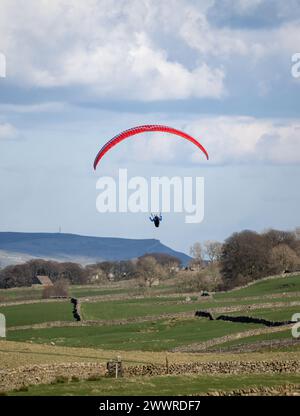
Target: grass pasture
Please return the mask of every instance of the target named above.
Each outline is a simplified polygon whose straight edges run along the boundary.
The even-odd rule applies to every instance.
[[[226,342],[219,344],[215,347],[210,348],[210,351],[217,351],[221,349],[226,348],[241,346],[242,350],[242,346],[246,346],[250,344],[264,342],[268,342],[269,345],[265,347],[261,346],[260,350],[266,351],[267,350],[271,350],[275,348],[277,350],[284,350],[288,351],[289,348],[284,346],[276,346],[276,344],[273,345],[272,342],[288,340],[293,340],[290,328],[289,330],[262,334],[260,335],[250,336]],[[300,339],[297,345],[293,346],[290,350],[296,351],[300,351]]]
[[[136,286],[131,287],[129,282],[122,282],[122,284],[98,285],[71,285],[69,289],[69,295],[77,298],[96,297],[106,297],[122,295],[127,296],[130,292],[130,296],[145,295],[145,292],[140,288]],[[30,300],[42,300],[43,287],[37,285],[33,287],[25,287],[6,289],[0,289],[0,303],[27,301]],[[154,296],[162,294],[172,294],[178,291],[171,285],[162,285],[158,287],[147,288],[146,293],[147,296]]]
[[[42,298],[42,288],[37,286],[35,287],[24,287],[18,288],[4,289],[0,289],[0,302],[14,302],[30,300],[37,300]]]
[[[252,297],[261,296],[275,294],[280,294],[296,292],[300,292],[300,275],[289,276],[282,277],[274,278],[263,280],[258,281],[244,288],[238,289],[224,293],[216,293],[214,297],[216,300],[220,300],[228,298],[238,298],[247,297],[254,296]]]
[[[53,342],[57,345],[75,347],[89,347],[114,350],[166,351],[177,346],[206,341],[212,338],[220,337],[229,334],[260,327],[258,325],[252,324],[246,325],[228,322],[216,321],[209,321],[205,319],[172,319],[149,322],[135,323],[121,325],[65,327],[59,328],[30,329],[22,330],[9,331],[7,340],[18,341],[28,341],[36,343],[48,343]]]
[[[81,309],[83,315],[85,319],[94,320],[103,320],[122,319],[149,316],[157,316],[168,313],[177,313],[189,311],[194,312],[197,308],[197,304],[193,303],[187,303],[181,302],[185,299],[182,297],[170,297],[156,298],[150,297],[152,298],[131,299],[127,299],[115,301],[103,301],[99,302],[83,303]]]
[[[46,302],[26,304],[22,304],[7,306],[2,307],[0,304],[0,313],[4,314],[6,318],[6,323],[8,328],[14,326],[30,325],[48,322],[57,321],[69,321],[73,320],[72,309],[72,304],[68,301],[60,301],[58,302]]]
[[[244,312],[240,312],[228,313],[228,315],[237,316],[242,315],[246,316],[248,315],[253,317],[262,318],[272,321],[287,321],[292,320],[293,315],[300,312],[300,305],[298,306],[284,306],[280,308],[267,308],[259,309],[259,307],[256,309]]]
[[[264,325],[227,322],[194,317],[195,310],[211,310],[215,316],[222,314],[235,315],[248,315],[273,320],[291,320],[293,314],[300,312],[300,306],[291,306],[291,302],[299,301],[300,283],[300,276],[291,276],[257,282],[249,287],[225,293],[217,293],[211,298],[202,298],[192,293],[190,301],[186,301],[186,295],[176,292],[176,287],[166,286],[162,289],[149,290],[142,297],[139,290],[124,286],[103,287],[81,286],[70,287],[72,295],[83,300],[80,302],[83,320],[100,321],[89,326],[79,323],[72,326],[59,326],[22,329],[17,326],[49,323],[55,321],[73,321],[72,308],[69,300],[18,304],[0,307],[0,313],[4,313],[7,319],[7,341],[0,341],[0,352],[3,359],[3,365],[13,368],[31,363],[55,363],[99,360],[104,363],[119,353],[126,364],[164,362],[167,350],[171,362],[190,362],[198,360],[272,360],[278,357],[283,360],[299,359],[300,345],[296,343],[282,343],[273,350],[269,344],[273,341],[284,341],[292,338],[290,328],[271,333]],[[274,386],[289,383],[300,384],[300,374],[251,374],[243,376],[225,375],[193,375],[125,378],[121,380],[103,379],[91,381],[67,382],[48,385],[33,386],[10,394],[17,395],[167,395],[201,394],[217,390],[229,390],[259,386]],[[216,345],[201,353],[171,353],[172,348],[204,343],[215,339]],[[36,296],[41,293],[40,289],[26,288],[23,296]],[[22,290],[9,291],[11,298],[20,299]],[[254,352],[243,352],[243,348],[255,343],[258,345]],[[245,332],[253,329],[265,332],[254,335]],[[219,338],[230,335],[239,338],[225,341]],[[220,352],[224,349],[238,346],[238,351]],[[258,344],[265,340],[261,348]]]
[[[228,391],[236,389],[243,389],[262,386],[266,387],[274,387],[288,383],[300,384],[300,375],[296,374],[257,374],[255,375],[240,376],[224,375],[215,376],[207,375],[195,376],[191,375],[187,376],[163,376],[147,378],[138,377],[127,379],[120,379],[116,380],[103,378],[96,381],[84,381],[35,386],[29,387],[27,391],[12,392],[10,395],[21,396],[35,396],[39,395],[48,396],[64,395],[73,396],[133,396],[161,396],[192,395],[203,394],[215,391]]]

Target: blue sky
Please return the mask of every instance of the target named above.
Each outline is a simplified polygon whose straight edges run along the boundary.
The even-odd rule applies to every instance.
[[[260,231],[269,227],[289,229],[299,226],[300,130],[300,79],[291,76],[292,56],[300,50],[300,1],[252,0],[199,1],[189,0],[87,0],[83,3],[72,0],[0,0],[0,52],[5,55],[7,68],[6,78],[0,78],[0,231],[43,231],[56,232],[61,225],[62,231],[92,235],[138,238],[157,238],[176,249],[187,252],[192,242],[213,239],[222,240],[232,233],[246,228]],[[205,218],[201,224],[184,224],[184,214],[169,214],[164,216],[163,226],[157,230],[147,220],[144,214],[99,214],[96,210],[96,179],[102,175],[116,176],[119,167],[128,168],[129,176],[205,176]],[[96,173],[91,169],[95,154],[106,141],[123,129],[147,123],[167,124],[198,137],[210,153],[210,161],[197,157],[195,147],[180,140],[169,140],[160,145],[156,136],[141,137],[118,146],[106,157]]]

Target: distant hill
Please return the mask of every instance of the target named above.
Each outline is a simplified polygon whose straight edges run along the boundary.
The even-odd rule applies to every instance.
[[[164,245],[159,240],[153,239],[131,239],[83,236],[74,234],[54,233],[29,233],[7,232],[0,232],[0,265],[3,267],[9,264],[16,264],[34,258],[38,258],[51,259],[59,261],[71,261],[85,264],[107,260],[125,260],[139,257],[147,253],[166,253],[178,257],[185,265],[191,258],[184,253],[175,251]]]

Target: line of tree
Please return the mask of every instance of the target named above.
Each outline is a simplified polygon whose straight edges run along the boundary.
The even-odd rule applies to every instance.
[[[198,242],[194,243],[189,252],[193,258],[186,273],[179,273],[179,286],[186,291],[197,291],[206,290],[211,291],[228,289],[245,284],[257,279],[286,272],[300,271],[300,227],[293,231],[285,231],[270,229],[260,233],[248,230],[234,233],[222,243],[215,241],[206,241],[202,244]]]
[[[0,288],[6,288],[27,286],[31,286],[34,278],[38,275],[48,276],[53,283],[61,279],[67,279],[72,284],[83,284],[87,283],[87,274],[82,266],[76,263],[68,262],[62,262],[48,261],[40,259],[34,259],[22,264],[8,266],[0,270]]]
[[[134,260],[122,261],[106,261],[94,264],[88,265],[84,267],[79,264],[70,262],[64,262],[48,261],[40,259],[31,260],[22,264],[8,266],[0,270],[0,288],[6,288],[31,286],[34,279],[37,275],[48,276],[53,283],[63,280],[67,281],[71,284],[103,283],[111,280],[116,281],[134,279],[138,279],[138,285],[151,286],[155,280],[163,278],[171,274],[174,268],[180,267],[181,263],[179,259],[173,256],[162,253],[151,253]]]
[[[155,281],[159,279],[161,280],[168,276],[170,276],[174,273],[176,269],[181,267],[181,261],[177,257],[163,253],[150,253],[139,257],[138,259],[116,262],[108,261],[86,266],[86,271],[88,269],[89,281],[104,282],[108,280],[118,281],[122,280],[137,279],[140,286],[151,286]]]
[[[207,241],[202,245],[197,242],[191,248],[190,253],[194,257],[184,272],[179,259],[164,253],[150,253],[133,260],[121,261],[106,261],[85,266],[70,262],[57,262],[35,259],[19,265],[12,265],[0,270],[0,288],[6,288],[31,285],[35,276],[40,275],[49,276],[53,283],[61,279],[65,279],[71,284],[104,283],[111,280],[115,281],[136,279],[139,286],[151,286],[158,280],[162,280],[176,274],[181,290],[216,290],[232,288],[269,275],[300,270],[300,228],[293,231],[283,231],[271,229],[260,233],[248,230],[234,233],[222,243],[215,241]]]

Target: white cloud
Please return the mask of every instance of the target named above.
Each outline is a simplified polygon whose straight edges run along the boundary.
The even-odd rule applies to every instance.
[[[266,162],[283,164],[286,163],[300,163],[300,120],[284,120],[281,122],[271,119],[258,119],[251,117],[212,117],[193,122],[190,126],[191,132],[196,135],[198,131],[203,135],[203,143],[207,148],[210,155],[210,163],[245,163]],[[193,161],[199,161],[199,155],[195,151],[192,157]]]
[[[7,123],[1,123],[0,121],[0,141],[5,140],[13,139],[17,137],[17,130],[11,124]]]
[[[244,37],[233,35],[233,31],[230,29],[220,29],[211,27],[204,13],[193,7],[189,7],[185,12],[183,21],[179,28],[180,35],[189,46],[204,55],[211,55],[215,56],[226,55],[244,55],[251,50],[251,45],[247,44]]]
[[[43,113],[60,112],[70,107],[69,106],[69,105],[65,103],[61,102],[42,102],[42,103],[22,105],[23,104],[0,104],[0,108],[1,112],[16,113],[32,113],[36,114],[39,113]]]
[[[283,57],[285,52],[293,52],[297,51],[299,44],[300,29],[299,25],[300,15],[294,15],[294,21],[287,21],[278,26],[254,29],[249,27],[233,28],[228,25],[224,27],[212,26],[206,15],[207,12],[200,11],[197,7],[193,6],[185,9],[185,14],[179,29],[180,35],[190,47],[196,49],[202,56],[206,56],[224,58],[245,58],[250,62],[255,62],[260,59],[265,58],[271,54],[277,54]],[[268,4],[262,0],[251,1],[243,0],[233,2],[230,0],[230,4],[226,9],[229,15],[239,12],[242,16],[248,12],[254,10],[259,4]],[[215,7],[218,8],[218,2]]]
[[[217,97],[222,96],[224,72],[219,69],[212,69],[206,64],[200,65],[193,70],[189,70],[179,63],[169,61],[166,54],[163,50],[154,49],[145,33],[135,34],[134,41],[129,46],[119,45],[114,47],[100,46],[92,50],[87,50],[83,47],[66,54],[61,72],[54,76],[48,71],[35,70],[32,74],[34,82],[38,85],[46,87],[65,86],[75,84],[93,86],[95,94],[108,98],[119,98],[140,99],[145,101],[194,97]]]
[[[256,149],[260,155],[260,159],[270,161],[274,163],[292,163],[296,164],[300,163],[300,122],[294,122],[289,125],[275,126],[268,135],[262,137],[257,145]]]
[[[298,52],[300,51],[299,38],[300,40],[300,31],[299,20],[297,23],[293,23],[287,24],[282,26],[278,32],[277,39],[276,38],[277,48],[288,52],[292,55],[293,53]]]
[[[195,164],[210,165],[231,164],[264,163],[281,164],[300,163],[300,120],[284,120],[280,122],[273,119],[257,119],[252,117],[236,116],[228,116],[224,117],[200,117],[175,127],[180,128],[199,140],[209,153],[210,159],[207,163],[204,156],[196,147],[180,138],[170,137],[159,133],[133,139],[129,145],[129,149],[125,157],[137,161],[169,163],[182,165]],[[118,156],[122,159],[121,151]]]
[[[291,20],[285,6],[280,6],[280,2],[274,2],[274,9],[278,15],[283,16],[283,21],[270,27],[234,27],[214,24],[209,17],[212,1],[172,0],[87,0],[83,2],[71,0],[29,0],[20,8],[20,0],[0,0],[0,51],[6,54],[8,71],[6,83],[45,88],[73,87],[73,93],[78,87],[78,94],[93,98],[116,100],[137,100],[144,101],[198,98],[208,97],[217,99],[231,93],[226,83],[229,78],[254,83],[253,90],[259,89],[258,95],[272,95],[272,88],[280,83],[283,75],[277,67],[283,63],[289,66],[288,55],[297,52],[300,31],[297,16],[297,2],[293,2],[293,13],[295,19]],[[254,15],[256,10],[268,10],[273,7],[262,0],[240,0],[234,2],[230,0],[228,8],[216,1],[213,12],[221,15],[225,11],[236,16]],[[293,82],[286,77],[285,82]]]
[[[210,65],[203,59],[192,67],[187,67],[184,63],[170,58],[170,52],[152,39],[154,33],[164,32],[170,16],[166,12],[166,6],[157,1],[139,0],[125,1],[87,0],[83,3],[69,0],[33,0],[26,2],[26,7],[20,8],[17,0],[2,0],[0,7],[0,47],[6,52],[9,66],[10,76],[15,82],[42,87],[85,86],[91,94],[105,98],[120,98],[145,100],[178,99],[192,97],[220,97],[224,91],[224,72],[220,66]],[[177,8],[180,14],[185,10],[186,2],[176,0],[168,3],[168,11],[172,5]]]

